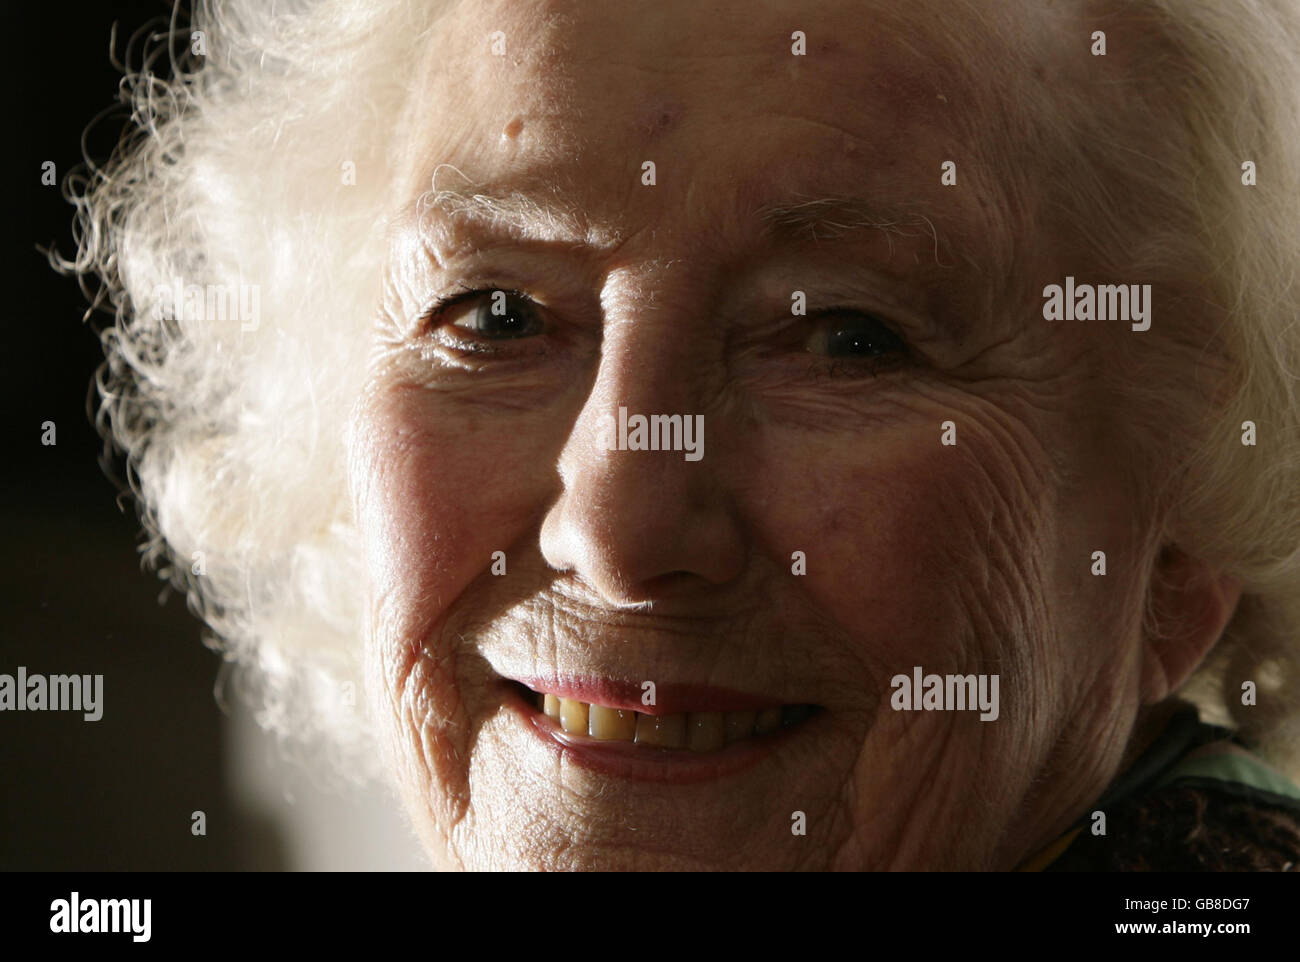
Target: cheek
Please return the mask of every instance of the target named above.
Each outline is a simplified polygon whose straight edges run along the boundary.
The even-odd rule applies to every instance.
[[[556,482],[553,467],[564,435],[524,414],[504,425],[499,415],[490,419],[444,409],[436,394],[419,388],[398,386],[374,394],[355,431],[354,487],[374,588],[387,607],[402,615],[404,632],[425,635],[442,612],[478,577],[491,569],[494,551],[505,552],[508,565],[512,548],[540,522],[541,512]]]
[[[1041,600],[1043,569],[1040,553],[1049,524],[1043,492],[1024,487],[1023,478],[1033,473],[1014,467],[1013,455],[976,429],[965,429],[957,446],[942,446],[936,419],[934,425],[902,427],[887,437],[855,442],[839,434],[810,449],[805,439],[791,439],[788,448],[775,438],[759,460],[764,466],[757,490],[785,491],[780,501],[753,507],[753,522],[773,555],[789,567],[793,550],[807,554],[807,574],[795,584],[853,639],[863,678],[879,682],[916,665],[937,671],[976,670],[975,661],[994,659],[1029,628],[1038,636],[1049,629]]]
[[[453,636],[439,630],[455,602],[479,577],[490,576],[494,552],[504,552],[508,572],[515,546],[535,531],[551,480],[542,466],[555,461],[545,448],[552,442],[544,430],[503,429],[499,416],[492,425],[471,413],[446,411],[437,394],[426,389],[398,384],[371,391],[352,431],[351,478],[371,583],[369,646],[372,685],[404,715],[414,715],[417,732],[426,716],[474,697],[459,676]],[[432,693],[431,704],[408,706],[404,700],[427,701]]]

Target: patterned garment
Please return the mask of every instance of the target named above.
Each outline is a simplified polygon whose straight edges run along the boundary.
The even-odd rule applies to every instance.
[[[1300,788],[1245,748],[1228,729],[1202,723],[1194,706],[1177,712],[1163,733],[1070,830],[1022,864],[1018,871],[1300,871]],[[1093,834],[1093,811],[1105,812],[1106,835]]]

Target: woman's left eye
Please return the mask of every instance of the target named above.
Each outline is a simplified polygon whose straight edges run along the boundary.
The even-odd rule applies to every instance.
[[[835,311],[825,313],[805,342],[805,348],[808,352],[831,358],[875,358],[905,352],[906,346],[900,337],[874,316],[867,314]]]

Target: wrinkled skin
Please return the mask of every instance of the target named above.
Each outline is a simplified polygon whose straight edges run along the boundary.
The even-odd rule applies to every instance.
[[[1174,601],[1194,610],[1193,629],[1157,650],[1144,642],[1139,620],[1159,552],[1142,479],[1116,469],[1114,440],[1125,418],[1093,379],[1132,336],[1125,324],[1048,324],[1041,319],[1041,286],[1088,269],[1058,238],[1038,236],[1018,248],[1015,282],[990,275],[999,194],[975,174],[987,160],[954,121],[990,90],[938,89],[925,32],[876,29],[869,3],[807,2],[796,14],[746,3],[571,4],[461,4],[444,20],[416,90],[399,203],[411,206],[428,187],[525,194],[556,213],[550,221],[471,230],[468,216],[442,215],[422,243],[409,216],[397,218],[367,388],[351,431],[352,483],[373,585],[368,678],[407,808],[439,867],[990,869],[1014,867],[1082,814],[1146,737],[1161,703],[1213,643],[1233,603],[1229,588]],[[599,774],[545,749],[501,698],[501,678],[552,673],[718,685],[827,709],[819,725],[741,773],[681,785]],[[757,207],[841,195],[925,211],[928,220],[894,229],[764,233]],[[920,665],[929,673],[999,673],[1002,706],[996,722],[958,711],[894,712],[888,679]],[[522,290],[539,305],[540,333],[480,342],[499,354],[466,353],[472,300],[422,324],[425,307],[464,288]],[[602,450],[599,418],[622,405],[634,412],[703,414],[706,456]],[[873,357],[830,348],[829,331],[860,313],[881,319],[899,338]],[[1024,25],[1061,41],[1088,35],[1086,23]],[[940,163],[957,158],[959,187],[940,184]],[[986,51],[998,46],[973,23],[960,28]],[[808,56],[792,56],[790,34],[808,33]],[[1110,559],[1106,578],[1089,573],[1097,549]],[[808,315],[791,316],[794,290],[806,292]],[[506,56],[491,55],[489,34],[504,33]],[[806,813],[807,835],[791,834],[793,811]],[[494,551],[509,559],[505,577],[490,573]],[[955,423],[957,444],[941,444],[943,421]],[[656,162],[656,184],[642,184],[643,161]],[[792,574],[793,552],[806,553],[807,574]]]

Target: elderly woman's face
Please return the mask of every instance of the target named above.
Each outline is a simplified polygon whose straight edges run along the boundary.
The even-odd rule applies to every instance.
[[[948,54],[917,28],[902,42],[860,3],[807,3],[798,14],[754,4],[524,4],[465,4],[445,23],[411,118],[409,209],[395,229],[370,379],[353,432],[353,483],[373,580],[369,674],[408,806],[440,865],[475,867],[1007,868],[1076,817],[1113,776],[1148,684],[1137,629],[1144,585],[1136,520],[1142,485],[1114,467],[1108,440],[1123,414],[1091,378],[1133,335],[1124,322],[1046,323],[1041,288],[1087,270],[1055,236],[1016,236],[1015,276],[995,275],[993,252],[1010,243],[999,169],[1030,148],[1006,138],[998,159],[960,138],[956,118],[976,103],[1018,94],[995,60],[997,43],[960,24],[987,63],[988,89],[939,89],[932,66]],[[922,673],[999,676],[997,711],[897,710],[893,677]],[[663,440],[676,450],[639,450],[635,416],[677,415],[697,433]],[[560,719],[539,709],[535,691],[570,698]],[[1086,25],[1047,26],[1087,49]],[[1095,550],[1112,559],[1105,577],[1092,575]],[[944,161],[956,163],[956,185],[941,183]],[[419,209],[414,201],[432,186],[445,192]]]

